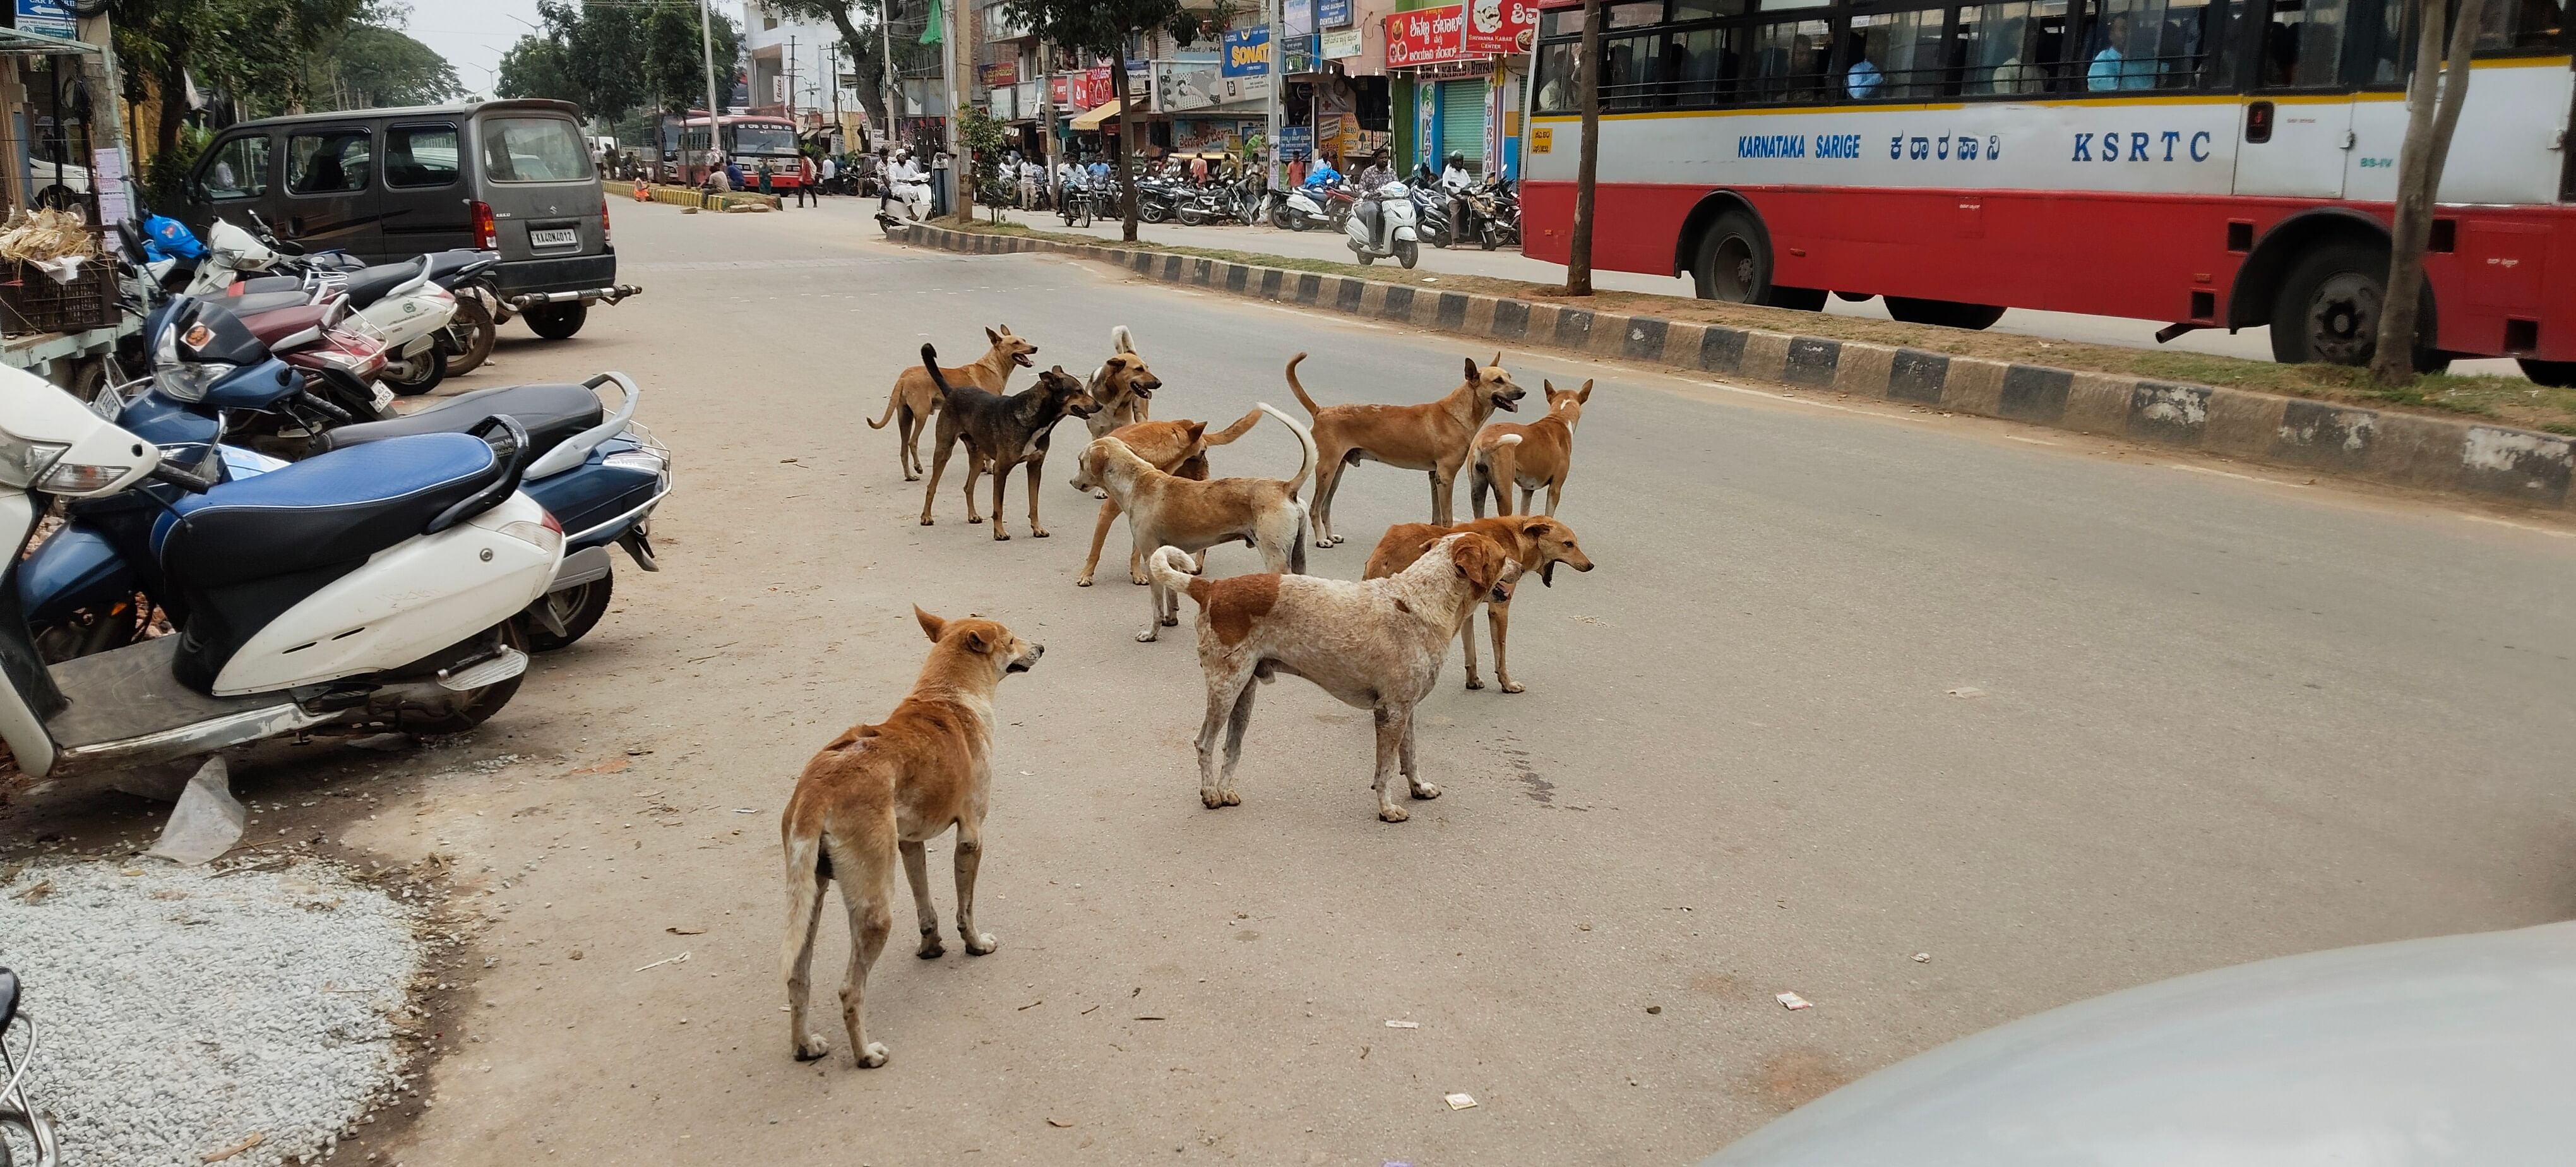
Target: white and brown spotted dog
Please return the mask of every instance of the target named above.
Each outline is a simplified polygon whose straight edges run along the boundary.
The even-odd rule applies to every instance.
[[[821,1058],[829,1040],[808,1028],[809,972],[827,882],[838,881],[851,926],[851,958],[840,993],[841,1013],[853,1056],[861,1068],[881,1067],[888,1057],[885,1045],[866,1038],[864,996],[866,976],[890,934],[898,851],[916,903],[923,960],[944,954],[926,872],[924,844],[954,827],[958,931],[970,956],[992,953],[999,941],[976,927],[974,899],[991,785],[991,756],[996,729],[993,696],[1003,676],[1030,669],[1045,651],[990,619],[945,620],[914,608],[915,619],[934,644],[914,687],[883,723],[853,726],[825,746],[801,772],[781,820],[789,910],[782,957],[793,1051],[799,1060]]]
[[[1189,594],[1200,608],[1196,644],[1207,688],[1205,718],[1196,742],[1205,806],[1212,809],[1241,803],[1232,779],[1253,707],[1254,685],[1282,672],[1308,679],[1345,704],[1372,711],[1376,733],[1375,789],[1382,821],[1401,822],[1410,816],[1388,792],[1392,772],[1400,770],[1414,799],[1437,798],[1441,789],[1420,779],[1415,756],[1415,709],[1435,685],[1446,647],[1477,602],[1507,602],[1519,569],[1505,549],[1481,534],[1463,533],[1446,536],[1394,577],[1353,582],[1299,575],[1261,574],[1210,580],[1191,575],[1189,554],[1170,545],[1155,550],[1148,567],[1160,588]],[[1224,732],[1223,772],[1214,765],[1219,730]]]

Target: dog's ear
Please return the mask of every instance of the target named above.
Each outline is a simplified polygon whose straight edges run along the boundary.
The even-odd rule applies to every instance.
[[[1494,367],[1499,367],[1501,364],[1502,354],[1497,349],[1492,360],[1489,364]]]
[[[1203,440],[1206,428],[1208,423],[1204,421],[1193,421],[1186,425],[1190,443],[1196,443]]]
[[[993,641],[982,628],[969,631],[963,638],[964,647],[970,652],[979,655],[987,654],[993,646]]]
[[[1542,379],[1542,387],[1543,395],[1553,397],[1557,391],[1554,388],[1551,380],[1544,377]]]
[[[1589,393],[1593,390],[1594,381],[1588,378],[1581,388],[1576,392],[1575,397],[1578,402],[1588,402]]]
[[[1542,516],[1530,520],[1524,523],[1521,529],[1523,534],[1533,539],[1545,538],[1556,520]]]
[[[913,611],[920,626],[930,640],[934,642],[939,640],[946,626],[946,621],[921,609],[915,604]]]
[[[1003,337],[1003,333],[998,333],[993,329],[988,327],[985,331],[991,344],[998,345],[1002,343]],[[1004,326],[1004,332],[1007,332],[1007,326]]]
[[[1451,554],[1453,565],[1462,578],[1469,580],[1481,593],[1492,588],[1502,576],[1506,556],[1498,545],[1487,537],[1471,535],[1454,542]]]
[[[1465,357],[1464,362],[1464,376],[1466,380],[1472,383],[1479,381],[1481,377],[1480,369],[1476,362],[1470,357]]]

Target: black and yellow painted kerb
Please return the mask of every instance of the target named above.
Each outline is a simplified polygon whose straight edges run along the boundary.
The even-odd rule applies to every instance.
[[[1115,264],[1146,278],[1382,320],[1486,341],[1551,348],[1732,378],[1779,383],[2203,451],[2244,460],[2576,513],[2570,473],[2576,470],[2576,439],[2546,433],[2262,393],[1949,355],[1908,348],[1601,312],[1559,303],[1476,295],[1104,245],[1085,245],[911,224],[895,236],[900,242],[967,253],[1049,252]]]

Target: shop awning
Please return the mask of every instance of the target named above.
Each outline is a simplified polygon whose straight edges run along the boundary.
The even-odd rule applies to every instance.
[[[1074,132],[1096,132],[1107,119],[1118,114],[1122,106],[1122,101],[1114,99],[1109,102],[1087,111],[1073,119],[1071,127]]]

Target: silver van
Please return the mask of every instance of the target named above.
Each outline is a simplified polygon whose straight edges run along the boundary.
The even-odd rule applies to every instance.
[[[605,199],[575,105],[550,99],[508,99],[429,107],[390,108],[285,116],[235,124],[214,138],[189,174],[183,220],[202,235],[216,217],[245,225],[254,211],[283,238],[311,250],[341,248],[370,263],[393,262],[452,247],[497,250],[502,257],[496,289],[504,314],[521,313],[540,337],[567,338],[582,328],[590,303],[616,301],[641,289],[618,283]]]

